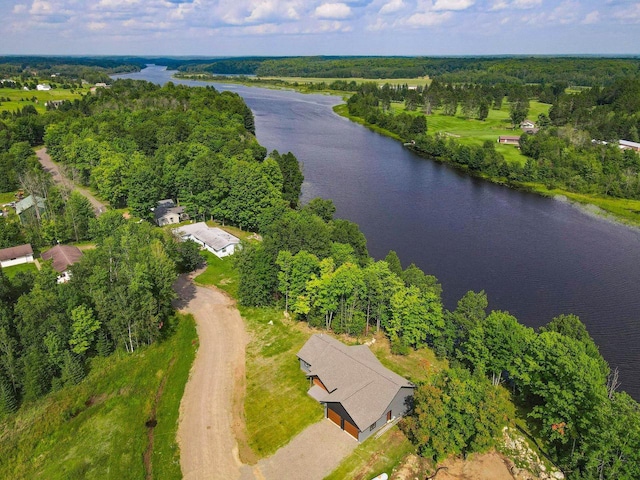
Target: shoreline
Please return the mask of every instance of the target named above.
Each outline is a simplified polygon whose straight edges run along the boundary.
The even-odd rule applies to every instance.
[[[598,204],[597,199],[588,195],[557,189],[545,191],[546,187],[541,184],[519,184],[488,176],[474,173],[459,167],[445,158],[438,159],[424,155],[409,146],[408,148],[417,155],[428,160],[445,164],[467,175],[516,190],[523,191],[566,203],[579,210],[584,214],[593,218],[629,228],[635,231],[640,231],[640,218],[636,219],[624,217]],[[308,90],[299,85],[295,85],[283,81],[284,85],[278,85],[267,80],[263,82],[258,81],[254,82],[246,81],[246,77],[202,78],[198,79],[176,77],[172,72],[171,79],[198,81],[213,83],[226,83],[242,85],[249,87],[279,90],[289,90],[304,94],[332,95],[341,98],[345,103],[350,92],[326,90]],[[334,113],[352,122],[357,123],[377,133],[397,141],[404,142],[399,136],[378,126],[367,123],[364,119],[350,115],[346,109],[346,104],[341,104],[333,107]],[[585,202],[575,197],[580,194],[586,197]],[[611,198],[601,200],[627,200]]]

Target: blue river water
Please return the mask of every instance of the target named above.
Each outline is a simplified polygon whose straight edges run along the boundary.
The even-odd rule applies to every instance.
[[[254,112],[257,138],[268,150],[292,151],[302,163],[305,180],[302,193],[303,202],[317,196],[332,199],[337,207],[337,216],[357,222],[368,239],[369,252],[377,259],[383,258],[391,248],[397,252],[404,266],[414,262],[427,273],[435,275],[443,285],[445,307],[454,308],[458,299],[468,290],[486,290],[490,308],[508,311],[529,327],[540,327],[560,313],[573,313],[580,316],[611,367],[618,367],[623,390],[640,400],[640,231],[591,216],[566,203],[510,189],[464,175],[452,168],[417,156],[396,141],[373,132],[334,113],[332,107],[342,102],[338,97],[216,83],[214,88],[238,92]],[[163,84],[169,81],[191,85],[208,85],[212,83],[171,79],[171,72],[160,66],[150,66],[141,72],[119,76]]]

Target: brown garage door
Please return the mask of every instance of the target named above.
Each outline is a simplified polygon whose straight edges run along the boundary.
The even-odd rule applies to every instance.
[[[328,417],[329,419],[341,428],[342,428],[342,424],[341,422],[342,420],[339,414],[330,408],[329,407],[327,411]]]
[[[318,386],[326,391],[327,391],[326,387],[324,385],[318,377],[313,377],[313,384]]]
[[[348,420],[344,419],[344,430],[352,436],[357,440],[358,440],[358,435],[359,431],[357,427],[349,422]]]

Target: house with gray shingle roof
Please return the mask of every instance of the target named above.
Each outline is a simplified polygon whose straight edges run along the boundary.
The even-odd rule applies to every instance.
[[[236,248],[239,248],[240,240],[236,237],[221,229],[214,227],[210,227],[204,222],[198,222],[198,223],[182,226],[173,230],[184,240],[191,240],[199,244],[202,248],[206,249],[220,258],[233,254]]]
[[[324,405],[326,417],[357,440],[361,442],[390,421],[405,415],[409,409],[415,386],[407,380],[384,367],[366,345],[347,346],[328,335],[316,334],[311,337],[298,353],[301,368],[310,380],[311,387],[307,393]]]

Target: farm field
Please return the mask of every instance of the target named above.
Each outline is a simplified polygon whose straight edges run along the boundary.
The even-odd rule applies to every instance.
[[[42,91],[32,90],[26,91],[21,89],[5,88],[0,88],[0,98],[9,98],[9,101],[4,100],[0,102],[0,111],[14,112],[28,105],[33,105],[40,114],[46,111],[45,103],[52,100],[72,100],[78,98],[90,92],[89,87],[84,87],[86,88],[69,90],[60,88],[53,89],[48,91]]]
[[[426,116],[428,132],[432,134],[438,132],[454,137],[459,143],[467,145],[482,145],[483,141],[490,140],[496,143],[496,150],[504,155],[506,161],[524,165],[526,157],[520,153],[519,149],[512,145],[505,145],[497,144],[498,137],[502,135],[522,135],[522,130],[518,128],[513,130],[509,117],[509,108],[508,103],[504,102],[500,110],[490,109],[487,120],[465,119],[458,110],[456,117],[444,115],[439,111],[435,111],[432,115]],[[535,122],[540,114],[548,114],[550,105],[531,100],[528,118]],[[391,110],[395,113],[405,112],[411,115],[422,115],[421,111],[408,112],[404,109],[404,105],[399,103],[392,103]]]

